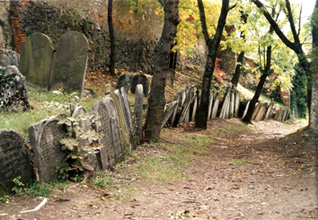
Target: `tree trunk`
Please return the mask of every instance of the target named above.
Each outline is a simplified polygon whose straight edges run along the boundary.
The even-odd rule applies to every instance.
[[[108,0],[108,24],[109,28],[110,44],[110,73],[113,77],[115,74],[115,40],[113,24],[112,19],[112,6],[113,0]]]
[[[309,123],[309,127],[317,133],[318,133],[318,0],[316,0],[316,3],[312,18],[312,32],[313,44],[313,48],[312,55],[313,53],[312,62],[312,74],[313,78],[312,83],[312,91],[310,115],[311,115]]]
[[[148,100],[149,105],[145,124],[144,128],[145,132],[147,138],[154,141],[158,141],[160,137],[161,128],[163,112],[165,104],[165,91],[166,73],[169,68],[169,58],[171,50],[171,45],[173,44],[177,31],[177,25],[179,24],[180,20],[178,12],[178,8],[179,0],[167,0],[163,5],[163,1],[160,1],[164,8],[164,25],[161,37],[155,49],[155,59],[153,76],[151,85],[151,89],[150,94]]]
[[[243,65],[245,52],[243,50],[239,55],[237,59],[237,62],[235,72],[233,76],[231,81],[234,87],[238,87],[236,86],[238,85],[241,73],[241,69],[242,65]]]
[[[207,29],[204,8],[202,0],[198,0],[198,4],[200,13],[200,17],[202,29],[208,49],[208,55],[207,59],[204,73],[202,81],[201,96],[200,102],[197,114],[196,120],[195,127],[205,129],[207,128],[208,108],[210,96],[211,81],[212,79],[215,63],[217,55],[217,50],[219,46],[221,39],[223,30],[226,22],[226,18],[229,10],[229,0],[222,0],[222,4],[221,13],[219,18],[217,27],[215,35],[212,41],[209,36]]]

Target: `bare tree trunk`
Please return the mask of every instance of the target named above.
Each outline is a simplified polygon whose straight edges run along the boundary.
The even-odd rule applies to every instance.
[[[150,94],[148,100],[149,107],[144,128],[146,136],[151,140],[156,141],[160,139],[161,128],[163,112],[165,104],[165,91],[166,73],[169,68],[171,45],[173,44],[177,31],[177,26],[180,21],[178,10],[179,0],[165,0],[167,1],[160,0],[159,2],[163,5],[164,9],[164,25],[161,37],[155,49],[155,62]]]
[[[115,74],[115,40],[113,24],[112,17],[112,6],[113,0],[108,0],[108,24],[109,28],[110,44],[111,44],[110,51],[110,73],[113,77]]]
[[[213,74],[217,52],[221,39],[223,30],[226,22],[226,18],[229,10],[229,0],[222,0],[222,4],[221,13],[219,18],[217,27],[215,35],[213,39],[210,38],[208,32],[206,24],[205,13],[203,4],[202,0],[198,0],[198,5],[199,7],[202,30],[207,46],[208,50],[208,55],[207,59],[204,73],[202,81],[201,96],[200,102],[197,114],[196,120],[195,127],[204,129],[208,128],[207,127],[208,108],[210,95],[211,82]]]

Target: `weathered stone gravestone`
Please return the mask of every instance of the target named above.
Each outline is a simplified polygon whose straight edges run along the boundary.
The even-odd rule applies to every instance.
[[[177,107],[178,102],[176,101],[174,101],[169,104],[167,106],[163,114],[163,119],[161,127],[163,128],[165,126],[169,119],[172,115]]]
[[[0,67],[0,111],[8,111],[25,110],[30,107],[28,95],[26,86],[26,82],[25,77],[21,74],[16,66],[9,66],[5,68]]]
[[[149,82],[149,81],[146,76],[147,75],[141,74],[137,74],[133,75],[133,76],[131,80],[131,93],[135,94],[136,87],[138,84],[142,84],[143,86],[143,91],[145,96],[148,96]]]
[[[264,120],[268,120],[271,116],[272,111],[274,104],[274,102],[271,102],[268,107],[265,114]]]
[[[66,153],[62,149],[60,144],[60,140],[66,137],[66,130],[64,126],[58,124],[59,120],[59,116],[54,116],[47,119],[41,121],[33,125],[28,128],[29,133],[29,137],[32,149],[34,153],[34,162],[38,170],[39,179],[45,182],[53,181],[57,179],[58,175],[56,172],[56,167],[61,164],[64,160]]]
[[[217,93],[214,99],[215,100],[212,108],[211,120],[216,118],[217,116],[219,105],[220,101],[219,97],[219,93]]]
[[[240,101],[240,93],[239,91],[235,91],[234,111],[234,117],[237,118],[239,117]]]
[[[34,177],[33,168],[31,164],[30,153],[26,146],[22,137],[16,132],[12,130],[0,130],[0,196],[3,196],[6,192],[11,194],[11,189],[14,185],[12,181],[15,177],[21,177],[21,181],[24,183],[30,182],[33,177]]]
[[[25,42],[21,48],[21,61],[19,67],[19,69],[24,76],[26,77],[27,81],[41,88],[48,90],[51,85],[51,81],[50,77],[52,65],[53,51],[54,51],[53,44],[51,40],[47,35],[40,33],[34,33],[27,37]],[[70,56],[69,59],[73,59]]]
[[[19,65],[20,59],[20,55],[16,52],[12,50],[0,49],[0,66],[5,67],[13,65],[18,67]]]
[[[233,118],[234,117],[235,105],[235,93],[233,90],[230,95],[230,99],[229,114],[229,118]]]
[[[142,137],[143,118],[143,101],[144,97],[143,88],[142,84],[138,84],[136,87],[135,98],[135,104],[134,111],[136,119],[137,125],[137,134],[139,138],[140,141]]]
[[[180,119],[179,120],[179,124],[181,124],[189,122],[189,112],[190,106],[192,102],[194,99],[194,87],[191,87],[189,90],[189,91],[186,96],[183,107],[181,113]]]
[[[262,104],[261,104],[259,108],[257,114],[256,112],[255,119],[253,120],[257,121],[260,121],[264,119],[264,116],[266,112],[268,105],[268,103],[266,102]]]
[[[131,82],[133,75],[132,73],[126,73],[121,75],[120,75],[115,88],[119,90],[123,87],[124,87],[126,92],[127,94],[131,86]]]
[[[246,115],[250,104],[250,102],[249,100],[246,104],[245,109],[243,113],[242,117],[243,119]]]
[[[231,94],[230,96],[231,92],[229,90],[225,95],[223,99],[223,102],[221,110],[219,117],[219,118],[224,119],[228,119],[229,117],[230,104]]]
[[[170,68],[170,69],[167,70],[166,75],[166,86],[168,86],[172,88],[174,83],[175,77],[175,70]]]
[[[260,102],[256,103],[252,116],[252,118],[250,119],[255,120],[256,115],[258,112],[260,107],[260,103],[258,103]]]
[[[174,127],[175,126],[177,126],[178,120],[175,118],[177,118],[178,108],[179,110],[179,105],[181,101],[181,93],[182,92],[178,91],[175,96],[173,101],[176,101],[177,103],[177,105],[172,114],[169,120],[169,124]]]
[[[87,112],[85,108],[79,105],[75,105],[74,108],[72,115],[73,118],[77,119],[80,127],[83,131],[87,131],[91,129],[91,122],[88,116]]]
[[[209,102],[208,115],[208,120],[211,120],[212,110],[213,102],[214,98],[214,94],[213,91],[210,91],[210,98]]]
[[[110,116],[107,110],[106,104],[102,101],[98,101],[94,103],[92,110],[92,114],[97,116],[97,121],[99,122],[95,124],[95,129],[102,137],[100,140],[101,147],[99,157],[102,170],[108,169],[112,167],[116,162],[116,155],[113,138],[112,135],[112,128],[110,122]]]
[[[58,89],[63,88],[67,92],[78,92],[81,97],[82,94],[86,70],[87,62],[88,46],[88,42],[85,36],[78,32],[74,31],[70,31],[62,35],[58,42],[56,54],[53,68],[52,77],[52,89]]]
[[[194,96],[192,111],[191,120],[193,122],[195,122],[196,115],[197,111],[198,103],[199,96],[199,92],[198,89]]]
[[[111,97],[113,101],[117,111],[116,110],[117,114],[119,123],[120,134],[122,142],[123,149],[125,153],[129,153],[131,151],[132,147],[130,140],[129,133],[125,118],[122,108],[119,90],[115,90],[117,94],[116,96],[115,92],[112,92],[110,96]]]

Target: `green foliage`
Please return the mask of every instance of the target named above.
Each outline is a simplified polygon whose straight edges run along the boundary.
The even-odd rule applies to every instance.
[[[292,80],[293,88],[291,91],[291,110],[294,116],[300,118],[305,118],[307,115],[308,110],[307,97],[306,76],[306,74],[300,65],[301,64],[297,64],[295,67],[295,73],[296,73]]]
[[[124,0],[124,4],[125,2],[130,8],[130,13],[138,13],[142,15],[145,15],[143,14],[147,13],[147,9],[148,9],[151,7],[155,9],[156,14],[161,15],[163,14],[163,9],[159,1],[155,0]]]
[[[41,183],[37,181],[32,181],[30,185],[26,190],[26,194],[27,196],[36,197],[41,196],[45,197],[51,193],[55,189],[56,185],[53,183]]]
[[[244,159],[233,159],[232,162],[237,165],[246,165],[248,162],[248,160]]]
[[[8,204],[12,199],[13,198],[9,195],[5,195],[1,197],[0,198],[0,202],[2,202]]]
[[[21,194],[25,192],[25,186],[23,182],[21,182],[21,176],[19,176],[15,178],[11,181],[14,183],[14,187],[12,189],[13,192],[17,194]]]

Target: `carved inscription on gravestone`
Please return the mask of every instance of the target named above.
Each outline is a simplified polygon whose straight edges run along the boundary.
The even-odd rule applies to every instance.
[[[54,116],[29,127],[29,136],[31,144],[34,154],[34,161],[38,169],[39,173],[39,179],[45,182],[53,181],[57,179],[56,167],[63,161],[66,155],[61,149],[60,140],[66,136],[66,130],[62,125],[58,125],[59,118],[58,116]]]
[[[20,176],[21,177],[21,181],[25,183],[30,181],[33,176],[33,168],[32,168],[28,150],[25,145],[23,138],[16,132],[12,130],[0,130],[0,196],[2,196],[5,191],[10,192],[11,188],[14,186],[12,182],[13,179]]]

